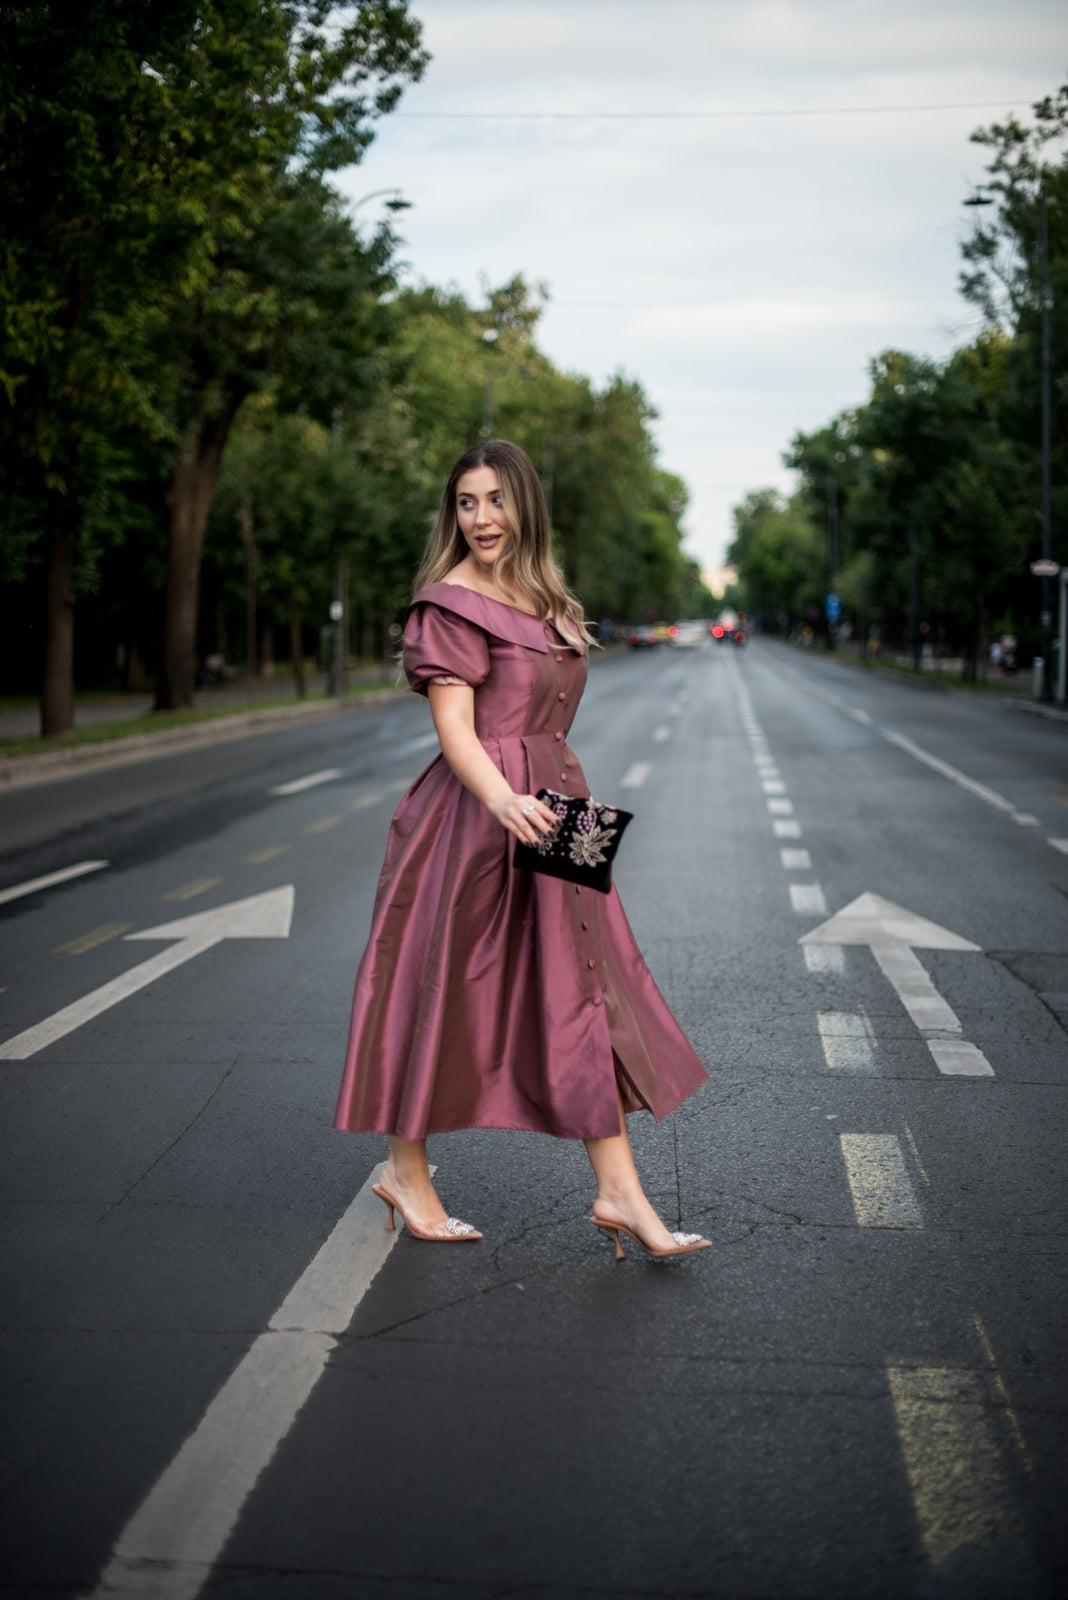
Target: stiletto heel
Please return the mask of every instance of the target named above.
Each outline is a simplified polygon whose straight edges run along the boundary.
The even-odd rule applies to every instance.
[[[610,1222],[594,1216],[590,1219],[594,1226],[606,1232],[614,1238],[616,1249],[616,1262],[626,1258],[620,1235],[624,1234],[642,1249],[645,1254],[655,1259],[667,1259],[709,1248],[712,1242],[697,1234],[674,1232],[671,1237],[677,1242],[674,1249],[655,1249],[648,1244],[632,1229],[623,1223]]]
[[[400,1203],[382,1184],[374,1184],[371,1191],[386,1204],[388,1215],[384,1231],[395,1231],[394,1212],[398,1212],[412,1237],[428,1242],[472,1242],[482,1239],[482,1234],[472,1226],[453,1217],[447,1217],[442,1232],[428,1232],[420,1230],[407,1218]]]

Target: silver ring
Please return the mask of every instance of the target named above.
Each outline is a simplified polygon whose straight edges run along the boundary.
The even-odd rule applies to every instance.
[[[531,814],[535,808],[533,804],[527,807],[522,809],[521,813],[523,816],[527,816]]]

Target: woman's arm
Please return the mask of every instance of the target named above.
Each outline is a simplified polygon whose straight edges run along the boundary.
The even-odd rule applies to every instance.
[[[533,795],[515,793],[476,737],[474,718],[474,691],[469,686],[431,683],[428,687],[428,697],[442,752],[451,769],[463,784],[483,803],[498,822],[526,844],[533,844],[556,826],[555,814]],[[528,816],[522,813],[532,806]]]

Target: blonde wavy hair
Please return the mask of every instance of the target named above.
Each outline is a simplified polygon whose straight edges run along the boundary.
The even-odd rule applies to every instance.
[[[582,605],[570,591],[553,555],[549,517],[540,479],[530,457],[518,446],[505,440],[491,440],[468,449],[452,467],[412,592],[442,581],[469,553],[457,519],[457,484],[465,473],[486,466],[497,472],[502,503],[508,522],[509,536],[492,568],[492,581],[507,604],[517,595],[530,605],[541,620],[552,620],[564,638],[581,652],[597,642],[586,622]]]

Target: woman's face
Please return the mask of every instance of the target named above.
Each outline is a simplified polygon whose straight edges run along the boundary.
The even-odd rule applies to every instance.
[[[456,511],[458,524],[473,559],[480,570],[490,573],[511,532],[508,520],[501,499],[498,474],[492,467],[485,465],[466,472],[458,481],[456,495]]]

